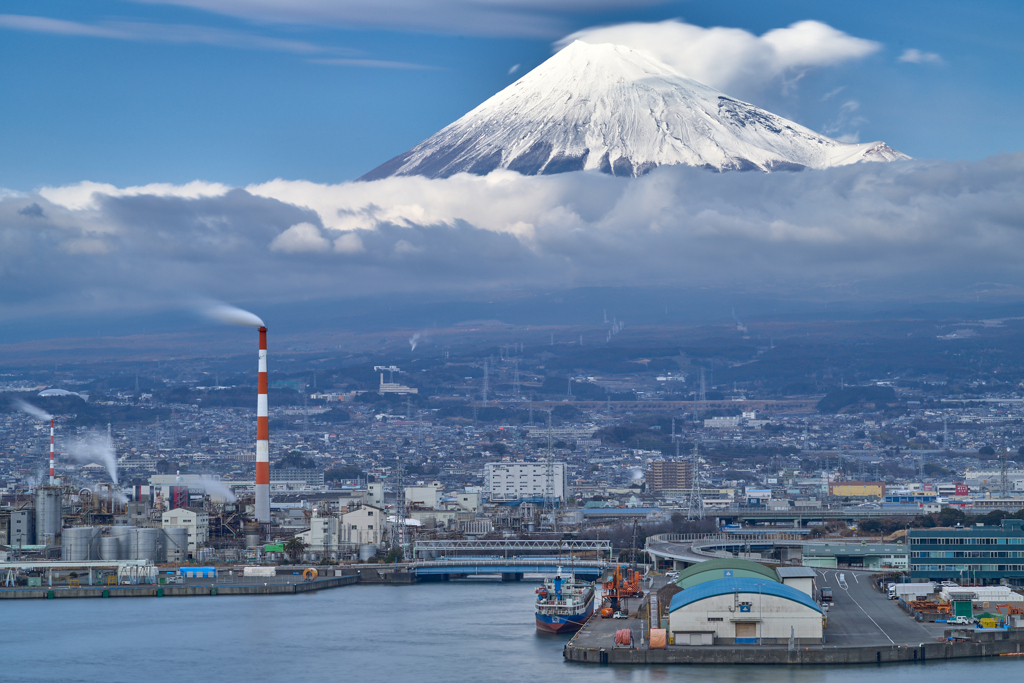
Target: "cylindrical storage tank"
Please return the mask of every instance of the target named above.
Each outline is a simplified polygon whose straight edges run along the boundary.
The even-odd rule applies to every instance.
[[[133,559],[130,557],[132,550],[133,538],[136,527],[130,526],[115,526],[110,529],[110,534],[119,540],[118,547],[119,555],[117,559]]]
[[[157,554],[159,537],[161,530],[150,528],[137,528],[133,536],[132,557],[128,559],[139,560],[147,560],[152,562],[156,562],[158,558]]]
[[[60,489],[56,487],[41,487],[36,490],[35,524],[37,543],[49,545],[55,544],[62,527],[61,511],[62,499]]]
[[[116,560],[120,559],[119,545],[119,539],[115,536],[101,536],[99,544],[99,559],[105,561]]]
[[[89,542],[89,560],[100,560],[100,541],[102,537],[102,528],[98,527],[92,527]]]
[[[252,548],[260,546],[260,529],[259,525],[247,524],[244,527],[245,544],[247,548]]]
[[[367,561],[376,555],[378,550],[376,545],[369,544],[364,544],[359,547],[359,557],[360,561]]]
[[[170,563],[179,565],[185,563],[188,558],[188,529],[181,527],[169,527],[164,530],[164,545],[166,549],[166,561]]]
[[[62,535],[62,561],[88,561],[90,558],[90,547],[93,536],[93,527],[70,527],[63,530]]]

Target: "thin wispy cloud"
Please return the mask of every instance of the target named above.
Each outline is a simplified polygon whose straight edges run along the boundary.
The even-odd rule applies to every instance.
[[[0,14],[0,29],[68,36],[88,37],[126,41],[180,44],[199,44],[240,49],[268,50],[304,54],[312,54],[338,51],[307,42],[275,38],[250,33],[193,25],[114,21],[86,23],[37,16]]]
[[[235,0],[134,0],[139,3],[183,6],[262,23],[301,24],[342,27],[364,27],[454,35],[505,36],[551,39],[565,33],[573,17],[611,10],[636,10],[644,7],[668,4],[669,0],[493,0],[432,0],[428,2],[403,0],[261,0],[254,2]]]
[[[517,63],[510,67],[508,71],[508,75],[512,75],[516,73],[520,68],[521,65]]]
[[[944,64],[943,58],[937,53],[926,52],[913,48],[905,49],[898,59],[900,62],[916,64],[935,64],[939,65]]]
[[[406,62],[371,59],[355,58],[317,58],[306,60],[311,63],[316,64],[334,66],[391,69],[426,70],[436,70],[440,68],[435,66]]]

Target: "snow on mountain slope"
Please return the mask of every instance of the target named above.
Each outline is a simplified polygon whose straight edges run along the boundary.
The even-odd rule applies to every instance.
[[[419,175],[441,179],[462,172],[482,175],[501,167],[529,175],[596,169],[613,175],[638,176],[657,166],[684,164],[719,170],[795,170],[807,167],[817,169],[868,161],[891,161],[910,158],[880,142],[850,145],[818,134],[807,128],[708,87],[639,52],[623,46],[575,41],[526,75],[428,139],[363,176],[364,181],[399,175]]]

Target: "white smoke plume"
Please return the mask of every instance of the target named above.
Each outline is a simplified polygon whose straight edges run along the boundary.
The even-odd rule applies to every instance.
[[[107,434],[93,431],[86,436],[72,441],[69,446],[68,453],[73,460],[85,464],[93,463],[102,465],[107,471],[113,483],[118,484],[117,460],[112,441]]]
[[[231,489],[219,480],[207,477],[202,477],[199,483],[195,485],[203,488],[206,493],[212,500],[230,503],[236,502],[237,498]]]
[[[211,319],[228,324],[241,326],[256,327],[264,327],[265,324],[262,319],[250,312],[236,307],[225,304],[217,304],[210,306],[204,310],[204,314]]]
[[[18,409],[26,413],[39,420],[46,421],[53,419],[52,415],[37,407],[21,399],[14,399],[13,402]]]
[[[421,334],[417,332],[413,334],[411,338],[408,340],[411,347],[411,351],[415,351],[416,348],[421,337]]]

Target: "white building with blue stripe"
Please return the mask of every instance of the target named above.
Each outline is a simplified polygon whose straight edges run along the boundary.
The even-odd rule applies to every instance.
[[[670,604],[669,629],[675,645],[724,645],[739,644],[762,645],[786,645],[793,639],[795,646],[821,645],[823,636],[823,613],[820,607],[808,594],[788,585],[768,579],[737,577],[711,580],[688,588],[674,595]]]

